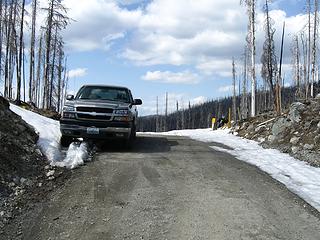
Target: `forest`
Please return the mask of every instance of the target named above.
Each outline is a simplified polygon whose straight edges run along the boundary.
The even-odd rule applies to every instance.
[[[32,0],[31,5],[26,6],[26,0],[0,0],[0,59],[1,87],[0,94],[7,98],[18,103],[22,101],[30,103],[38,108],[49,109],[60,111],[64,99],[68,79],[66,70],[67,60],[64,50],[64,42],[61,32],[69,24],[70,20],[67,15],[67,9],[65,9],[60,0],[47,0],[47,7],[40,7],[39,0]]]
[[[265,15],[264,26],[265,37],[261,51],[261,56],[257,56],[256,29],[256,16],[257,0],[242,0],[240,3],[247,9],[248,21],[247,33],[244,47],[243,56],[234,56],[230,70],[232,74],[231,82],[233,87],[230,97],[210,101],[200,105],[194,106],[189,105],[187,109],[178,109],[179,103],[177,102],[177,107],[175,113],[167,114],[168,105],[168,99],[166,99],[166,110],[164,115],[159,115],[158,112],[154,115],[139,118],[139,131],[153,131],[158,132],[179,129],[185,129],[206,128],[211,126],[211,121],[212,117],[219,118],[223,116],[227,118],[229,113],[229,108],[231,111],[231,120],[235,122],[249,117],[253,117],[263,112],[270,111],[279,115],[288,108],[291,103],[295,101],[303,101],[314,98],[319,91],[318,35],[319,21],[318,10],[319,12],[319,5],[318,0],[305,0],[306,18],[306,22],[303,28],[292,37],[290,49],[291,55],[292,77],[290,86],[285,86],[284,82],[283,69],[285,26],[285,21],[283,24],[281,46],[276,48],[274,37],[275,32],[274,21],[271,17],[269,8],[270,0],[265,0],[264,5],[264,11]],[[241,59],[241,64],[236,64],[235,58]],[[257,63],[260,57],[260,69],[258,69]],[[260,70],[260,75],[257,77],[257,70]]]
[[[291,102],[302,99],[314,98],[318,92],[319,81],[318,40],[319,18],[318,13],[319,9],[318,0],[305,0],[304,4],[305,8],[306,21],[303,29],[291,37],[291,45],[286,47],[290,47],[292,72],[291,87],[285,86],[283,72],[283,60],[284,38],[286,34],[286,26],[284,21],[282,29],[276,29],[283,32],[281,46],[275,46],[274,36],[276,32],[274,21],[270,15],[269,6],[272,0],[264,0],[264,30],[265,36],[262,49],[257,50],[256,35],[257,9],[258,5],[257,0],[241,0],[240,4],[247,10],[247,32],[242,56],[234,56],[230,68],[233,91],[229,98],[212,100],[196,107],[190,105],[184,109],[179,109],[179,103],[177,102],[176,112],[169,114],[166,110],[164,115],[157,114],[139,118],[139,131],[165,131],[174,129],[197,128],[210,126],[212,117],[227,116],[230,108],[232,115],[232,120],[236,121],[252,117],[264,111],[273,111],[277,114],[281,114]],[[27,1],[23,0],[0,0],[0,94],[12,101],[20,102],[21,101],[28,102],[38,108],[54,110],[60,113],[67,91],[68,82],[67,65],[67,57],[65,52],[62,32],[72,20],[68,16],[68,12],[60,0],[47,0],[45,7],[40,5],[40,0]],[[257,52],[262,52],[261,56],[257,56]]]

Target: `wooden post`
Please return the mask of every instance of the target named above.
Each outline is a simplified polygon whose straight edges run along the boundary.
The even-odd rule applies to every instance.
[[[229,108],[228,121],[228,128],[231,128],[231,108]]]

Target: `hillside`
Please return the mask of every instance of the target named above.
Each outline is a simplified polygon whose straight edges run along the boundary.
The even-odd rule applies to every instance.
[[[242,116],[236,116],[239,120],[234,124],[233,131],[238,133],[242,137],[260,142],[263,147],[270,148],[276,148],[282,152],[287,153],[298,159],[309,163],[314,166],[320,167],[320,139],[320,101],[318,96],[312,100],[297,99],[295,96],[296,89],[291,87],[283,89],[283,113],[278,117],[274,111],[269,110],[265,107],[271,104],[267,103],[257,105],[259,114],[255,118],[248,117],[241,119]],[[143,132],[160,132],[183,129],[194,129],[211,127],[211,118],[216,117],[218,118],[223,115],[227,116],[228,110],[232,105],[232,97],[211,101],[206,103],[173,113],[167,116],[148,116],[139,118],[139,130]],[[262,99],[265,97],[263,92],[257,92],[258,99]],[[319,92],[319,83],[316,86],[316,92]],[[237,98],[237,103],[241,101],[241,96]],[[250,100],[250,95],[246,97]]]
[[[36,202],[43,200],[48,192],[56,186],[63,178],[67,177],[67,171],[62,168],[56,168],[49,165],[47,160],[38,146],[36,145],[39,137],[34,128],[25,122],[21,117],[10,110],[8,101],[0,96],[0,115],[1,119],[0,124],[0,230],[10,220],[16,215],[21,213],[23,209]],[[51,181],[55,179],[59,181]]]
[[[213,100],[197,105],[171,113],[166,117],[163,115],[155,116],[157,115],[145,116],[139,118],[139,122],[138,131],[145,132],[158,132],[183,129],[194,129],[211,127],[211,121],[212,117],[220,118],[222,116],[228,117],[229,108],[232,108],[232,96],[224,98]],[[270,111],[272,105],[270,101],[268,93],[261,91],[257,91],[256,98],[257,96],[257,113],[259,114]],[[243,101],[244,95],[236,96],[237,110],[238,108],[237,119],[245,119],[248,117],[250,110],[250,93],[246,97],[247,107],[243,107]],[[295,87],[288,87],[283,89],[282,94],[282,105],[283,109],[288,109],[292,103],[296,101],[297,99],[295,95],[296,89]],[[239,114],[240,109],[244,108],[248,109],[246,113]],[[320,85],[319,82],[315,87],[315,91],[319,93]]]
[[[242,121],[232,130],[238,132],[239,136],[257,141],[261,143],[261,145],[267,148],[275,148],[281,151],[289,154],[298,159],[305,161],[314,166],[320,167],[320,98],[319,94],[316,99],[302,102],[296,102],[291,104],[290,108],[281,115],[276,117],[269,113],[262,114],[254,118],[250,118],[244,121]]]

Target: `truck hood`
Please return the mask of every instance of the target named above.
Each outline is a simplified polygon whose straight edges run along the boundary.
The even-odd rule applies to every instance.
[[[111,109],[123,108],[128,108],[130,104],[128,103],[122,103],[110,101],[93,100],[89,100],[85,99],[87,100],[80,100],[68,101],[67,100],[66,105],[72,105],[76,107],[79,106],[90,107],[113,108]]]

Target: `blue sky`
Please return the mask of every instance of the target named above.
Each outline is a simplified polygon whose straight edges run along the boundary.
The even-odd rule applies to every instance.
[[[247,19],[245,7],[240,5],[238,0],[226,0],[222,1],[208,0],[147,0],[63,0],[62,2],[69,10],[69,16],[75,20],[67,28],[64,33],[64,38],[66,45],[70,81],[69,90],[74,93],[81,85],[95,83],[127,86],[132,89],[135,98],[142,98],[144,103],[140,110],[141,115],[155,114],[156,96],[160,98],[160,112],[164,112],[164,93],[169,92],[171,111],[175,110],[175,102],[179,100],[179,105],[187,107],[189,100],[193,104],[230,95],[232,56],[236,61],[238,75],[242,72],[242,54],[245,42]],[[290,45],[292,36],[303,29],[304,11],[305,0],[279,0],[273,2],[271,15],[274,19],[276,31],[276,46],[280,45],[281,28],[284,19],[287,23],[285,63],[286,84],[291,83],[290,77],[291,73],[290,64],[291,60]],[[262,25],[264,14],[259,8],[257,19],[257,63],[260,64],[261,47],[264,36]],[[260,68],[258,64],[256,71],[260,74]]]

